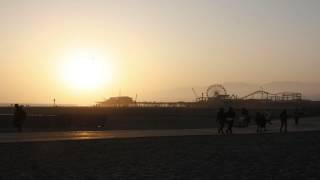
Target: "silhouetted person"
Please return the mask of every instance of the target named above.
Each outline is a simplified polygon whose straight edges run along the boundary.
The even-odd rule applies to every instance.
[[[266,111],[264,113],[266,119],[266,123],[267,123],[271,125],[272,123],[272,118],[273,118],[271,113]]]
[[[299,123],[299,121],[301,114],[298,108],[296,108],[294,112],[294,117],[295,125],[298,125]]]
[[[242,108],[241,113],[243,120],[243,124],[244,122],[245,127],[248,127],[250,120],[249,112],[246,108]]]
[[[218,123],[218,134],[224,134],[224,126],[226,118],[225,111],[224,113],[224,108],[220,108],[217,114],[216,120]]]
[[[22,129],[24,121],[26,117],[26,113],[24,109],[23,110],[23,106],[19,106],[18,104],[15,104],[14,109],[14,125],[18,132],[22,132]]]
[[[287,110],[285,109],[281,112],[280,117],[281,127],[280,128],[280,132],[283,132],[283,128],[285,133],[286,131],[287,133],[287,118],[288,120]]]
[[[257,126],[256,132],[259,133],[261,132],[261,113],[259,112],[257,112],[255,117],[255,121]]]
[[[257,127],[257,133],[263,133],[261,132],[266,131],[266,125],[267,121],[266,116],[264,113],[257,112],[256,115],[255,119]]]
[[[226,114],[226,119],[228,126],[226,132],[226,134],[232,134],[233,132],[232,130],[234,121],[236,114],[232,107],[231,106]]]
[[[13,124],[14,126],[17,130],[18,132],[19,127],[18,129],[19,120],[19,116],[20,108],[18,104],[15,104],[14,107],[14,115]]]
[[[261,113],[260,116],[260,120],[261,132],[266,131],[266,129],[267,117],[265,116],[268,116],[264,113]]]

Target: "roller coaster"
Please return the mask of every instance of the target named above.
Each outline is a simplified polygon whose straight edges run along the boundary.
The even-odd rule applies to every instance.
[[[214,85],[209,86],[206,91],[206,93],[202,93],[201,97],[197,96],[194,90],[193,88],[193,90],[196,97],[196,101],[199,102],[208,102],[218,100],[251,100],[272,101],[276,101],[274,102],[281,101],[301,101],[302,99],[302,94],[297,92],[286,92],[272,93],[262,90],[258,90],[239,98],[238,96],[234,95],[229,95],[226,90],[222,85],[218,84],[214,84]],[[206,96],[203,95],[205,94]]]
[[[293,92],[288,92],[272,93],[262,90],[258,90],[243,97],[240,99],[247,100],[255,99],[258,100],[263,100],[280,101],[298,101],[302,100],[302,95],[301,93]]]

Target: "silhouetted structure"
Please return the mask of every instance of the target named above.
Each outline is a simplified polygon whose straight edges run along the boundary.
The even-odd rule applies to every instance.
[[[126,107],[130,106],[135,105],[135,103],[131,97],[125,96],[120,96],[116,97],[111,97],[108,99],[104,101],[100,102],[98,102],[97,106],[105,106],[116,107],[114,106]]]
[[[247,100],[254,99],[266,100],[275,101],[301,101],[302,95],[301,93],[293,92],[289,92],[271,93],[266,91],[260,90],[259,90],[242,97],[241,99]]]
[[[203,92],[201,97],[200,97],[196,94],[194,89],[192,87],[193,93],[194,93],[196,97],[196,101],[199,102],[206,102],[210,101],[221,100],[228,99],[229,97],[226,90],[223,85],[217,84],[213,84],[208,87],[205,93],[206,96],[205,97]]]
[[[208,87],[200,98],[192,87],[192,91],[195,96],[196,103],[190,103],[190,106],[201,107],[229,107],[231,106],[236,108],[240,108],[245,107],[249,109],[258,107],[262,109],[265,108],[272,108],[277,107],[281,109],[286,108],[290,108],[300,106],[308,101],[302,99],[302,94],[298,92],[285,92],[273,93],[262,90],[255,91],[246,95],[242,97],[238,97],[237,95],[228,94],[224,86],[219,84],[215,84]]]

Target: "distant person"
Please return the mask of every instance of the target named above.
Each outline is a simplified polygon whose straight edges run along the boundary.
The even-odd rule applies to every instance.
[[[233,132],[232,130],[234,122],[236,115],[236,114],[233,108],[231,106],[226,114],[226,121],[228,126],[226,132],[226,134],[232,134]]]
[[[301,116],[301,113],[297,107],[294,112],[294,117],[295,125],[298,125],[299,124],[299,120]]]
[[[26,117],[26,113],[22,105],[21,107],[19,104],[15,104],[14,109],[14,126],[17,130],[17,132],[22,132],[22,129],[24,121]]]
[[[248,126],[250,122],[250,119],[249,112],[246,108],[242,108],[241,112],[241,116],[245,127],[249,127]]]
[[[266,128],[267,118],[266,120],[266,115],[264,113],[258,112],[257,111],[255,119],[257,127],[256,131],[257,133],[261,133],[267,130]]]
[[[18,132],[19,127],[18,129],[19,125],[19,116],[20,108],[19,104],[15,104],[14,107],[14,115],[13,124],[14,126],[17,130]]]
[[[261,113],[260,116],[260,120],[261,132],[266,131],[267,131],[266,127],[267,119],[267,114],[265,113]]]
[[[272,120],[273,116],[272,113],[271,113],[267,111],[265,111],[264,114],[266,119],[266,123],[270,124],[271,126],[272,124]]]
[[[225,113],[224,108],[220,108],[217,114],[216,120],[218,123],[218,134],[224,134],[224,126],[226,118],[226,117]]]
[[[280,120],[281,124],[280,128],[280,132],[287,132],[287,118],[288,120],[287,110],[285,109],[281,112],[280,116]]]
[[[261,113],[260,112],[256,112],[255,120],[257,128],[256,127],[256,132],[259,133],[261,132]]]

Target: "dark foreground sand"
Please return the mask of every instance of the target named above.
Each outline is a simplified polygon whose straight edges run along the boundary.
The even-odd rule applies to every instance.
[[[52,179],[63,179],[67,180],[74,179],[96,180],[105,179],[320,179],[320,132],[306,132],[304,133],[274,134],[256,135],[216,136],[196,136],[174,137],[145,138],[79,141],[46,142],[36,143],[16,143],[0,144],[0,179],[37,179],[41,180]]]

